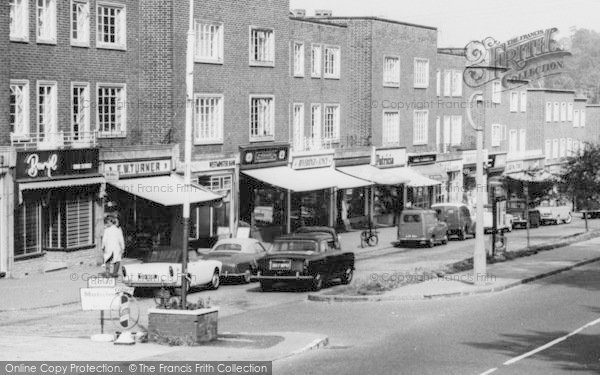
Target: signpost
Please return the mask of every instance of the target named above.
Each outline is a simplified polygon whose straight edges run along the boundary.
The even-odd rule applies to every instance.
[[[97,278],[93,277],[88,279],[88,284],[87,288],[80,288],[80,294],[81,306],[83,311],[100,311],[100,318],[101,334],[104,334],[104,310],[110,310],[112,302],[115,297],[119,292],[119,288],[116,287],[116,280],[113,278]]]

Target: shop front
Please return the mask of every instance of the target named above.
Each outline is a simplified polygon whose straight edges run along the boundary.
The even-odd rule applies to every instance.
[[[221,200],[221,196],[213,193],[192,182],[192,186],[188,189],[182,176],[174,173],[174,163],[170,154],[153,158],[118,160],[104,160],[103,168],[107,181],[107,197],[105,205],[105,214],[117,217],[124,233],[126,244],[126,257],[142,257],[150,250],[158,248],[181,248],[183,241],[183,206],[185,194],[189,192],[192,205],[191,212],[197,212],[199,206],[218,204]],[[190,241],[190,248],[206,247],[197,242]],[[194,222],[191,217],[192,229]],[[129,154],[130,158],[136,154]]]
[[[43,271],[83,264],[95,265],[103,227],[103,216],[102,199],[105,193],[105,179],[99,172],[99,149],[78,149],[76,150],[32,151],[17,152],[15,170],[15,183],[13,249],[14,268],[11,273],[18,274]]]
[[[544,158],[541,154],[538,158],[530,158],[522,160],[509,160],[506,164],[504,175],[507,179],[506,190],[509,201],[527,200],[533,205],[537,204],[544,198],[552,194],[556,180],[554,176],[545,169]]]
[[[12,222],[14,206],[14,199],[13,195],[14,189],[14,184],[12,176],[9,172],[11,167],[14,167],[14,153],[10,148],[0,150],[0,278],[6,277],[9,273],[9,265],[12,260],[9,255],[12,244]]]
[[[506,167],[507,157],[507,153],[499,153],[497,154],[491,154],[488,156],[487,167],[486,171],[487,173],[488,186],[490,186],[489,181],[499,181],[503,179],[504,172]],[[493,189],[488,189],[488,201],[492,202],[494,197],[494,193]]]
[[[467,151],[463,151],[463,156],[462,160],[463,164],[463,178],[462,203],[475,207],[477,199],[477,190],[482,188],[484,192],[484,205],[488,203],[487,181],[486,170],[485,168],[488,161],[488,151],[483,149],[484,171],[484,186],[477,186],[476,177],[477,155],[477,150],[469,150]]]
[[[362,228],[368,222],[370,213],[369,209],[370,205],[370,186],[338,190],[336,196],[336,226],[339,231],[347,231],[356,228]],[[336,150],[336,154],[334,162],[337,169],[354,166],[370,165],[372,157],[372,150],[369,148],[362,150]]]
[[[441,202],[449,202],[458,203],[462,202],[463,174],[463,166],[462,155],[456,154],[444,154],[438,156],[438,166],[447,173],[447,179],[442,185],[442,195]],[[440,161],[440,157],[445,158]],[[449,155],[453,155],[453,157],[449,157]]]
[[[408,164],[413,170],[429,179],[433,183],[425,184],[419,184],[416,186],[410,186],[408,193],[408,200],[413,208],[430,208],[432,204],[444,202],[446,194],[442,186],[447,186],[448,182],[448,174],[441,166],[436,163],[437,159],[437,154],[419,154],[408,156]]]

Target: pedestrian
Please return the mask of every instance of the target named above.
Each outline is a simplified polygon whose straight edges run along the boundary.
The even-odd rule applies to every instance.
[[[104,221],[105,225],[102,241],[102,245],[105,267],[107,276],[117,277],[125,246],[124,243],[123,232],[116,224],[116,220],[112,217],[106,217]]]

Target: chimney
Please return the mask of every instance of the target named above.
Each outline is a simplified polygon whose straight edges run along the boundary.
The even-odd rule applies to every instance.
[[[315,17],[319,18],[323,18],[332,17],[332,10],[315,10]]]
[[[304,9],[295,9],[291,10],[293,16],[295,17],[302,18],[306,17],[306,10]]]

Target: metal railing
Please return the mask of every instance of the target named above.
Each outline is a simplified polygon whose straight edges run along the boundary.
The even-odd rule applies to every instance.
[[[97,131],[89,132],[60,132],[44,133],[35,133],[24,135],[11,134],[11,145],[18,150],[44,150],[90,148],[97,147],[98,143]]]

